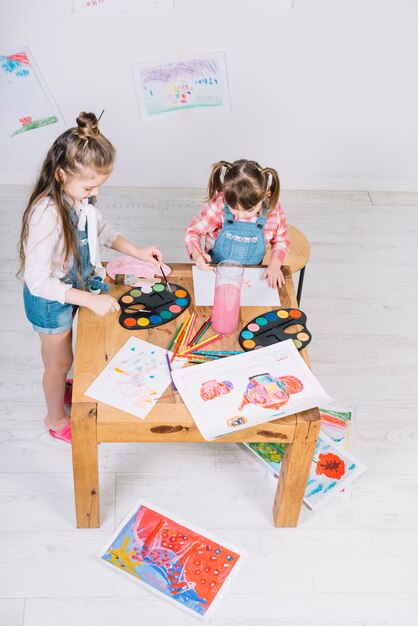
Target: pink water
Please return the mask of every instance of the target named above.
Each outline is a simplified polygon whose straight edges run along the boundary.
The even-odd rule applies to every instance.
[[[216,287],[214,297],[214,302],[212,316],[212,327],[215,332],[226,335],[231,333],[237,330],[240,307],[240,290],[237,286],[230,284],[223,284]]]

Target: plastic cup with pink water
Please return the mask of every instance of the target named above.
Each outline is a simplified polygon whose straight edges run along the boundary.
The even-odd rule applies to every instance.
[[[223,335],[227,335],[232,333],[237,329],[239,320],[241,289],[243,278],[244,269],[242,265],[232,260],[224,260],[217,265],[216,270],[216,277],[212,318],[212,327],[214,331]]]

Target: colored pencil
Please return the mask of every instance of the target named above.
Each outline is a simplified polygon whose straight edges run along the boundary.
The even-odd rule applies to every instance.
[[[203,329],[208,323],[210,321],[211,317],[209,316],[202,324],[195,334],[191,340],[190,345],[193,345],[200,333]]]
[[[166,358],[169,372],[171,380],[172,388],[173,386],[174,391],[177,391],[172,375],[172,370],[170,360],[168,353],[165,354]]]
[[[182,344],[181,343],[187,329],[187,326],[189,322],[190,318],[185,323],[180,333],[178,334],[176,339],[173,345],[174,348],[172,357],[171,358],[170,362],[174,362],[173,361],[177,354]]]
[[[169,344],[167,349],[170,350],[171,350],[172,347],[183,326],[183,322],[176,331],[172,339]]]
[[[193,352],[196,348],[205,346],[209,344],[222,338],[222,335],[218,334],[215,334],[208,338],[209,339],[204,340],[197,344],[186,349],[187,350],[182,350],[179,354],[179,356],[185,356],[190,353]]]
[[[191,336],[197,315],[196,313],[192,313],[192,318],[188,329],[187,334],[185,341],[185,345],[186,347],[190,345],[189,344]]]
[[[198,354],[204,356],[208,356],[212,355],[217,356],[226,356],[239,354],[243,354],[243,352],[241,351],[212,351],[208,350],[210,351],[195,351],[195,354]]]
[[[180,342],[180,349],[185,343],[185,342],[192,319],[192,314],[190,314],[188,319],[185,325]]]
[[[210,327],[212,323],[212,321],[213,320],[209,319],[202,329],[194,341],[192,345],[197,345],[202,338],[203,336]]]
[[[172,293],[172,289],[171,286],[168,281],[163,269],[161,265],[160,264],[160,269],[163,277],[165,281],[167,286],[167,290],[171,293]]]

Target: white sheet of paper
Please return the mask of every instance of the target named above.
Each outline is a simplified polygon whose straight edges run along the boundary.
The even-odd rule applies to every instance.
[[[166,350],[135,337],[131,337],[115,355],[91,385],[84,393],[88,396],[144,419],[164,392],[171,380],[166,359]],[[173,369],[181,367],[186,363],[187,359],[175,359],[172,365]],[[169,357],[173,354],[168,351]]]
[[[261,280],[262,274],[266,268],[244,268],[243,284],[241,292],[241,306],[280,306],[280,299],[277,289],[270,288],[266,280]],[[215,285],[215,272],[199,270],[196,266],[192,266],[194,288],[195,302],[196,306],[213,306]]]
[[[264,348],[172,372],[173,378],[180,394],[203,437],[208,440],[239,430],[244,429],[320,405],[331,400],[300,355],[291,339]]]

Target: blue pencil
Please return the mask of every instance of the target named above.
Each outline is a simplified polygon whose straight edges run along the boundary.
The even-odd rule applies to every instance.
[[[173,389],[175,391],[177,391],[177,389],[173,380],[172,374],[172,370],[171,365],[170,358],[168,354],[168,353],[165,354],[166,358],[169,372]]]
[[[226,355],[224,356],[230,355],[243,354],[243,352],[239,351],[195,351],[194,354],[206,355],[215,355],[213,356],[221,355],[219,356]]]

